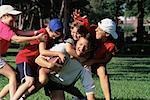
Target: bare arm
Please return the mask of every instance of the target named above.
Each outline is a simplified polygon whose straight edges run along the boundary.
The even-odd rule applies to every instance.
[[[36,35],[36,31],[22,31],[20,30],[16,32],[17,35],[26,36],[32,36]]]
[[[44,68],[48,68],[53,71],[57,72],[61,70],[62,69],[62,65],[56,63],[50,62],[49,62],[45,59],[39,56],[35,59],[35,62],[40,66]]]
[[[75,50],[72,45],[73,44],[67,43],[66,44],[66,50],[69,55],[74,57],[78,59],[79,58]]]
[[[62,62],[64,62],[65,58],[65,55],[61,52],[54,51],[46,50],[46,43],[44,42],[40,42],[39,47],[39,51],[41,55],[46,56],[59,56],[60,57]]]
[[[38,39],[40,39],[41,38],[43,34],[38,34],[40,35],[29,37],[21,36],[13,35],[11,39],[12,40],[16,42],[20,43],[33,40]]]

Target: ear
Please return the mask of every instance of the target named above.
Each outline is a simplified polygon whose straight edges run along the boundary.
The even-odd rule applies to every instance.
[[[108,33],[106,33],[106,37],[109,37],[111,35]]]

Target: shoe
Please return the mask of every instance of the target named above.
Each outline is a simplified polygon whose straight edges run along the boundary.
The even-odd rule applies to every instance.
[[[26,98],[23,97],[19,98],[19,100],[26,100],[24,99]]]

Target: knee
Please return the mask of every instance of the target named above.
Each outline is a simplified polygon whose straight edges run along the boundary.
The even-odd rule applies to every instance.
[[[14,72],[12,72],[8,77],[11,82],[17,81],[16,80],[16,73]]]
[[[34,79],[30,78],[32,79],[27,79],[25,82],[26,85],[27,83],[28,87],[31,87],[34,83]]]

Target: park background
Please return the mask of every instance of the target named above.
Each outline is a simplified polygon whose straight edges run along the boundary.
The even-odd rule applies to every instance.
[[[119,37],[116,41],[117,46],[119,51],[117,55],[108,63],[107,68],[110,79],[112,98],[114,100],[150,100],[150,51],[150,16],[149,18],[150,10],[150,0],[0,0],[0,4],[10,4],[20,10],[24,12],[19,16],[14,24],[14,26],[20,29],[25,30],[35,30],[45,26],[46,23],[51,19],[55,17],[59,17],[64,23],[65,28],[64,30],[64,34],[66,37],[71,34],[69,34],[69,25],[72,20],[70,15],[74,9],[81,9],[81,15],[87,15],[91,24],[96,24],[100,20],[107,17],[111,18],[115,20],[117,24],[117,32]],[[18,51],[24,44],[18,45],[20,44],[12,43],[11,47],[8,52],[8,53],[4,55],[8,62],[15,68],[15,56]],[[42,88],[41,90],[27,99],[28,100],[48,100],[48,97],[45,96]],[[97,100],[104,98],[99,84],[98,78],[94,74],[94,78],[96,86],[96,94]],[[0,89],[8,83],[8,80],[4,77],[0,75]],[[84,94],[84,90],[79,80],[76,85]],[[72,100],[72,96],[66,92],[66,100]],[[4,100],[9,100],[8,95]]]

